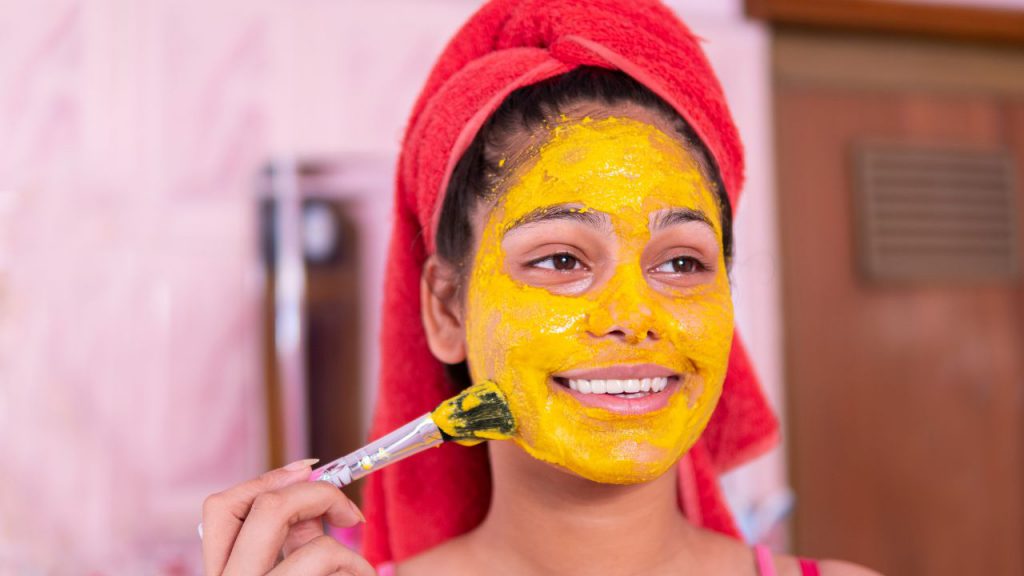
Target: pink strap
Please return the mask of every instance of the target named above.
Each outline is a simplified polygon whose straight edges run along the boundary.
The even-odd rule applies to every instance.
[[[816,561],[800,558],[799,561],[801,572],[805,576],[819,576],[819,571],[818,566]]]
[[[758,545],[754,547],[759,576],[776,576],[772,553],[770,549],[763,545]]]
[[[394,564],[389,562],[380,565],[376,568],[378,576],[394,576]]]

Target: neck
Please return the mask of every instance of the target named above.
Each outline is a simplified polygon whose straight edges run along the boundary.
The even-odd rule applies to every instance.
[[[677,475],[674,467],[660,477],[647,483],[627,486],[601,484],[586,480],[533,459],[512,442],[494,442],[490,444],[493,483],[492,502],[488,517],[470,537],[470,542],[481,554],[480,561],[494,568],[487,573],[544,574],[651,573],[680,560],[693,540],[694,528],[686,521],[677,504]]]

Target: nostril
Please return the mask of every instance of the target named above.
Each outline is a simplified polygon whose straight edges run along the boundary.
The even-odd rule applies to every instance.
[[[645,340],[659,340],[657,333],[654,329],[656,322],[649,314],[634,314],[618,317],[604,306],[588,312],[586,319],[586,328],[588,333],[596,338],[609,337],[633,344],[639,343]]]
[[[635,344],[639,341],[636,336],[633,332],[620,329],[615,329],[608,332],[608,336],[609,335],[617,339],[631,344]]]
[[[615,338],[631,344],[637,344],[645,340],[658,340],[657,334],[651,330],[640,330],[636,331],[617,328],[606,331],[603,335]],[[600,336],[598,333],[594,336]]]

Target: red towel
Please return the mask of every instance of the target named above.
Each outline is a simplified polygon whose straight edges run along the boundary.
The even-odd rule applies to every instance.
[[[395,219],[386,279],[382,342],[382,370],[378,401],[371,434],[375,438],[432,409],[456,392],[427,346],[421,322],[419,287],[422,264],[432,249],[441,193],[453,168],[485,120],[511,91],[584,65],[620,69],[659,95],[688,120],[716,160],[734,212],[743,179],[742,147],[719,84],[693,33],[668,9],[655,0],[494,0],[480,9],[453,38],[434,67],[412,113],[403,144],[396,182]],[[447,445],[401,462],[370,477],[365,495],[366,531],[363,552],[371,563],[404,559],[474,527],[482,520],[489,502],[490,481],[485,448]],[[691,522],[734,536],[738,533],[718,487],[717,475],[768,449],[777,437],[777,423],[762,394],[742,344],[735,339],[721,400],[704,434],[680,465],[680,504]]]

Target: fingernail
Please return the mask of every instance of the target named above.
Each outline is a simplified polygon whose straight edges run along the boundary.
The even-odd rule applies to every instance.
[[[358,507],[353,501],[349,500],[349,503],[353,511],[358,517],[361,523],[365,523],[366,521],[365,517],[361,511]]]
[[[294,472],[306,469],[319,462],[319,458],[310,458],[297,461],[284,466],[285,470]]]

